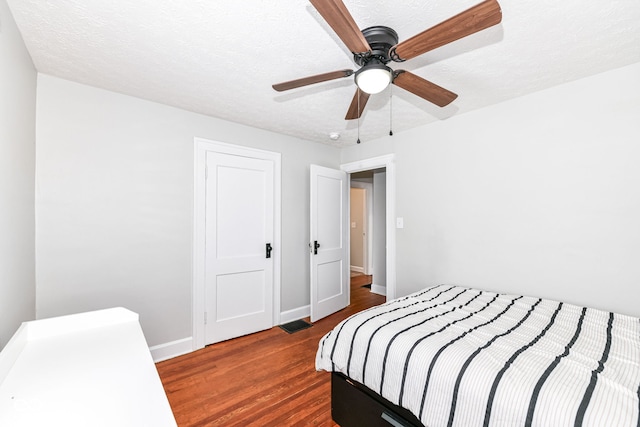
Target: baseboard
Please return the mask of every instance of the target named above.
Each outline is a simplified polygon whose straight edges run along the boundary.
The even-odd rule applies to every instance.
[[[350,266],[350,271],[356,272],[364,274],[364,269],[363,267],[355,266],[351,265],[353,266]]]
[[[280,316],[280,320],[281,324],[284,324],[293,321],[305,318],[310,316],[310,305],[306,305],[301,307],[283,312],[281,312]]]
[[[371,287],[371,292],[376,294],[386,296],[386,286],[384,286],[372,284]]]
[[[167,343],[154,346],[149,348],[153,359],[155,363],[186,354],[194,351],[192,337],[186,338]],[[310,316],[310,305],[305,306],[283,312],[280,315],[280,324],[284,324],[296,320],[302,319]]]
[[[154,362],[158,362],[189,353],[193,351],[193,341],[192,337],[186,338],[167,343],[154,346],[149,348]]]

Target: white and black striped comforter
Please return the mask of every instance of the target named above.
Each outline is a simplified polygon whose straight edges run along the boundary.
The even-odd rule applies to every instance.
[[[390,401],[411,411],[428,427],[451,426],[627,426],[640,427],[640,319],[538,298],[499,294],[456,286],[440,285],[356,314],[340,323],[320,341],[316,361],[317,370],[338,371],[367,386]]]

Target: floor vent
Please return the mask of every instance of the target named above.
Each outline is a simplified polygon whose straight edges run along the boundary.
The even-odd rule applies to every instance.
[[[313,325],[303,320],[297,320],[281,325],[279,327],[288,333],[291,334],[310,327],[313,326]]]

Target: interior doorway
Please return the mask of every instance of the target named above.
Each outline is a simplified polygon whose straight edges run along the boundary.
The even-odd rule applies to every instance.
[[[393,154],[377,157],[341,165],[342,170],[349,173],[351,187],[362,188],[367,184],[371,185],[370,205],[372,210],[367,215],[368,223],[366,227],[369,234],[363,243],[369,247],[364,251],[369,254],[368,260],[364,262],[363,269],[373,275],[371,287],[372,292],[387,296],[387,300],[394,299],[396,294],[395,271],[396,266],[395,253],[395,167]],[[350,235],[350,252],[353,240]],[[350,229],[353,224],[349,224]]]
[[[372,275],[371,256],[372,243],[369,241],[373,236],[369,226],[372,221],[372,208],[369,206],[372,202],[373,185],[371,183],[358,181],[352,177],[350,184],[350,222],[349,226],[350,230],[350,271],[353,273],[359,273],[365,275]]]
[[[351,211],[350,238],[351,272],[372,276],[370,288],[373,293],[386,296],[386,168],[378,168],[350,174],[350,207]]]

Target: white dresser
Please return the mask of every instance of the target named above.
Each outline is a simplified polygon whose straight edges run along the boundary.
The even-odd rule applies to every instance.
[[[0,354],[0,426],[7,427],[38,426],[62,426],[175,427],[176,423],[139,323],[137,314],[123,308],[122,307],[23,323]]]

